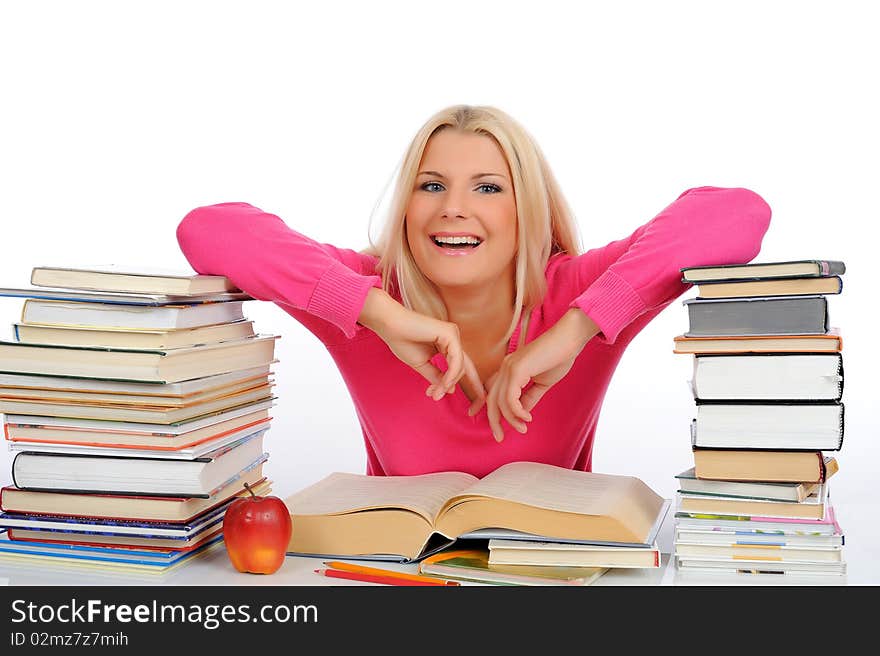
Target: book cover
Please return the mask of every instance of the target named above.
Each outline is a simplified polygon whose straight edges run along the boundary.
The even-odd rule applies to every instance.
[[[673,352],[681,354],[702,354],[729,353],[733,354],[754,353],[833,353],[842,351],[843,345],[839,327],[832,327],[826,334],[806,335],[797,334],[777,335],[757,335],[745,336],[733,335],[697,336],[681,335],[674,337]]]
[[[166,306],[197,305],[209,303],[254,300],[251,296],[242,292],[220,292],[186,295],[104,291],[77,289],[78,290],[44,287],[0,288],[0,297],[8,297],[54,301],[68,301],[88,303],[102,303],[108,305],[139,306],[161,307]]]
[[[681,268],[683,282],[721,281],[750,279],[755,280],[777,277],[809,277],[843,275],[846,270],[845,263],[838,260],[807,259],[803,260],[772,262],[754,262],[742,264],[712,265]]]
[[[841,401],[845,384],[842,354],[758,353],[748,354],[696,354],[693,360],[692,392],[696,401],[803,401]]]
[[[702,299],[696,298],[683,301],[688,311],[689,329],[685,336],[710,336],[733,335],[737,336],[803,334],[826,334],[829,328],[829,317],[826,297],[821,295],[807,295],[803,296]]]

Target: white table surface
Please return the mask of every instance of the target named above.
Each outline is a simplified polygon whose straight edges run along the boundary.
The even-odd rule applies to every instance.
[[[661,567],[654,569],[611,569],[592,586],[635,585],[874,585],[880,583],[880,531],[877,524],[878,512],[871,503],[835,503],[836,515],[845,535],[844,557],[848,570],[845,576],[798,576],[750,575],[729,573],[699,574],[678,571],[669,555],[672,548],[674,521],[674,506],[668,513],[658,537],[662,558]],[[75,586],[92,585],[131,586],[169,585],[176,586],[223,585],[321,586],[334,585],[370,586],[376,584],[327,578],[317,574],[313,570],[322,566],[322,559],[288,556],[280,569],[270,576],[240,573],[232,566],[224,547],[220,546],[208,553],[164,575],[132,574],[78,567],[30,565],[0,561],[0,585],[52,585]],[[360,563],[411,572],[417,571],[417,564]],[[462,582],[462,585],[485,585],[477,583]]]

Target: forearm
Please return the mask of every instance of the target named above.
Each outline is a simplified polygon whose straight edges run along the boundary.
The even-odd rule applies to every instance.
[[[403,306],[382,289],[373,287],[368,292],[357,320],[359,324],[371,330],[381,336],[393,321],[398,312]]]
[[[559,337],[569,346],[572,351],[578,352],[596,335],[600,332],[600,328],[591,318],[578,308],[570,308],[566,312],[559,320],[554,327],[559,333]]]
[[[182,251],[197,273],[225,275],[238,287],[256,299],[276,302],[284,307],[303,311],[338,328],[349,338],[356,332],[355,322],[369,288],[382,285],[378,275],[368,275],[367,264],[355,252],[319,243],[291,229],[278,217],[245,203],[225,203],[197,208],[184,217],[177,229],[177,238]]]

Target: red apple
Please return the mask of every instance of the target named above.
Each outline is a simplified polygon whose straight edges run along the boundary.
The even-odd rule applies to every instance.
[[[270,574],[278,570],[282,565],[292,532],[292,524],[289,511],[283,501],[275,496],[256,496],[245,482],[245,488],[250,492],[250,496],[241,497],[232,502],[225,512],[223,523],[223,533],[227,552],[232,563],[239,572]]]

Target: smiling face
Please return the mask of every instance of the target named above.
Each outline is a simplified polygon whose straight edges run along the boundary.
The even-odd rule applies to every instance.
[[[405,225],[408,243],[416,263],[425,276],[441,288],[474,287],[496,283],[504,276],[512,282],[517,242],[517,214],[511,176],[504,154],[493,138],[483,135],[461,132],[447,128],[435,133],[427,143],[406,211]]]

